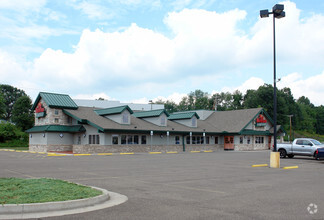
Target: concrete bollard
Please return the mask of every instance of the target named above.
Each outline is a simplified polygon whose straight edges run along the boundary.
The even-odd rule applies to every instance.
[[[270,168],[280,168],[280,153],[278,152],[271,152],[270,157]]]

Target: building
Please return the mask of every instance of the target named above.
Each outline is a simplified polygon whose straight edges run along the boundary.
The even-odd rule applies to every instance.
[[[131,152],[147,152],[156,151],[163,152],[178,151],[176,152],[203,150],[254,150],[269,149],[273,143],[273,121],[263,108],[248,109],[229,111],[217,111],[199,110],[169,114],[165,109],[157,109],[145,111],[134,111],[127,105],[105,108],[78,106],[68,95],[40,92],[32,108],[35,113],[35,126],[27,131],[29,135],[29,150],[38,152],[63,151],[73,151],[73,153],[98,153]],[[278,125],[278,134],[283,136],[284,132]]]

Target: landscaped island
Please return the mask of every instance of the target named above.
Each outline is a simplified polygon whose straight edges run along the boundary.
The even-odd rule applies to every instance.
[[[102,194],[102,192],[93,188],[61,180],[45,178],[33,179],[9,178],[0,178],[0,204],[17,204],[36,203],[40,203],[61,201],[74,200],[88,198],[97,196]]]

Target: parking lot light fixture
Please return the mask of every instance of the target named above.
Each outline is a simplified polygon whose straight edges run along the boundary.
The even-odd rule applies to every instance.
[[[273,109],[274,113],[273,112],[274,130],[274,146],[273,151],[276,152],[277,150],[277,103],[276,84],[276,53],[275,34],[275,18],[279,19],[285,17],[284,7],[285,6],[281,4],[277,4],[273,6],[272,11],[273,12],[268,12],[270,11],[266,9],[264,10],[260,10],[260,17],[262,18],[269,17],[270,14],[273,14],[273,52],[274,78],[274,105]]]

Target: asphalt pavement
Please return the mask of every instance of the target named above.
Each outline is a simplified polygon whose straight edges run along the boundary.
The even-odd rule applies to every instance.
[[[272,219],[304,219],[324,219],[324,192],[323,188],[324,178],[324,161],[317,161],[311,158],[296,157],[292,159],[281,159],[281,168],[252,167],[252,165],[269,163],[271,151],[235,152],[220,151],[209,153],[149,154],[119,155],[109,156],[60,156],[52,157],[42,154],[34,154],[22,152],[8,152],[0,151],[0,177],[36,178],[41,177],[56,178],[101,188],[127,196],[128,201],[120,205],[100,210],[79,214],[45,218],[41,219],[123,219],[141,220],[164,219]],[[287,166],[298,166],[298,169],[281,169]]]

